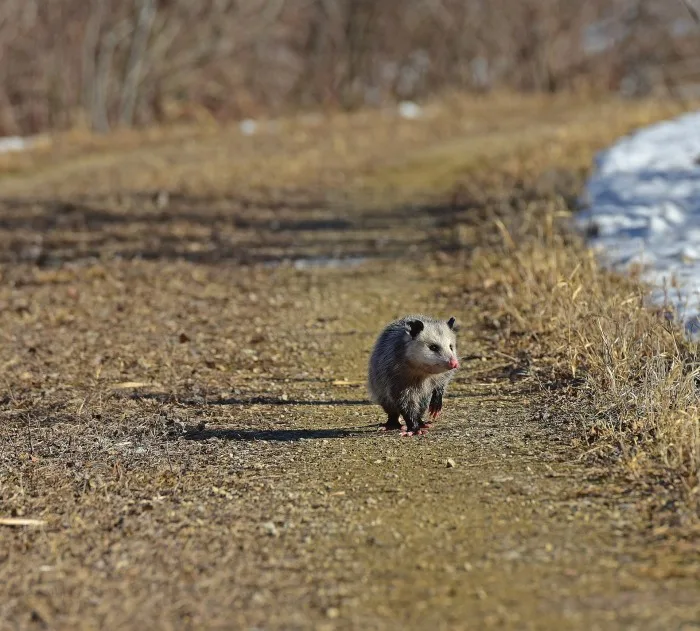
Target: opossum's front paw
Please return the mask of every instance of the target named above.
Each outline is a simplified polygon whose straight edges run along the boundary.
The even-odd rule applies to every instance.
[[[429,415],[433,420],[437,420],[441,413],[441,405],[440,407],[436,406],[431,406],[429,409]]]
[[[420,422],[419,424],[419,428],[422,429],[428,429],[432,428],[432,422],[428,421],[424,422]]]

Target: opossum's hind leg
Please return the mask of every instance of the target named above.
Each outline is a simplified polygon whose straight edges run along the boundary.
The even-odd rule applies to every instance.
[[[406,429],[402,432],[402,436],[422,435],[426,433],[427,427],[422,422],[422,417],[425,411],[425,407],[423,410],[407,409],[401,410],[401,415],[404,419],[406,423]]]
[[[380,431],[388,431],[401,430],[402,426],[399,420],[399,412],[387,412],[388,420],[384,425],[380,427]]]
[[[397,409],[390,405],[381,405],[387,415],[387,419],[386,423],[380,426],[379,431],[391,431],[400,430],[402,426],[399,419],[400,413]]]
[[[429,416],[433,421],[437,419],[441,412],[442,408],[444,388],[438,387],[433,390],[429,405]]]

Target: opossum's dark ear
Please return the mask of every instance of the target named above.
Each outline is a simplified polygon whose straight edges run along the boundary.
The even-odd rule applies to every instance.
[[[454,317],[450,317],[450,318],[447,322],[448,327],[453,331],[456,332],[459,330],[459,326],[456,323],[456,321]]]
[[[409,332],[414,339],[424,328],[424,323],[419,320],[412,320],[407,322],[407,326],[409,327]]]

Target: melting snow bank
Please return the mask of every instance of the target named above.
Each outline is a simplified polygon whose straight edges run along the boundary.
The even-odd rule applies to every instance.
[[[622,270],[638,264],[642,270],[642,279],[655,287],[650,298],[656,304],[672,304],[692,337],[700,335],[700,112],[648,127],[620,140],[615,145],[596,156],[596,169],[587,184],[583,200],[586,207],[577,217],[577,222],[589,235],[591,244],[598,250],[604,263],[613,269]]]

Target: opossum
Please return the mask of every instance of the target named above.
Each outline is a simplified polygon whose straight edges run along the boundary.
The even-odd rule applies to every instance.
[[[427,410],[433,420],[441,413],[444,392],[458,366],[455,317],[445,321],[421,315],[408,315],[387,325],[376,341],[369,361],[368,388],[372,401],[381,405],[388,417],[383,429],[390,430],[402,429],[398,416],[403,417],[407,429],[401,433],[408,436],[422,434],[430,425],[423,420]]]

